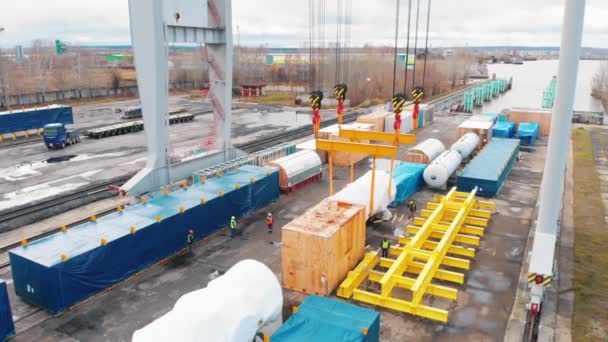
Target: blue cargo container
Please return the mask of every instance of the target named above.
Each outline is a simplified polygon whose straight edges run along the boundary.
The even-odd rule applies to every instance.
[[[506,121],[497,121],[492,128],[492,137],[505,138],[512,138],[515,133],[515,124],[514,122]]]
[[[534,145],[537,138],[538,138],[540,130],[540,125],[537,123],[520,123],[518,127],[517,133],[516,137],[520,139],[522,145]]]
[[[9,111],[0,112],[0,134],[26,131],[27,130],[43,128],[46,124],[53,123],[74,124],[72,106],[55,105],[45,106],[47,107],[32,108]]]
[[[334,342],[338,341],[349,342],[378,342],[380,338],[380,313],[335,300],[311,295],[299,306],[297,311],[270,337],[270,342]],[[366,328],[367,334],[363,333]]]
[[[492,197],[496,195],[504,182],[517,158],[519,152],[520,142],[518,139],[514,139],[492,138],[490,142],[482,150],[465,168],[463,172],[457,178],[457,186],[458,190],[467,192],[473,190],[474,187],[478,187],[477,195]]]
[[[11,337],[15,335],[14,322],[13,323],[12,312],[9,300],[6,283],[4,280],[0,279],[0,341],[6,341]]]
[[[408,198],[418,191],[423,184],[423,175],[424,171],[428,165],[424,164],[405,162],[401,162],[393,171],[393,180],[395,183],[397,189],[394,201],[390,205],[391,207],[395,207],[399,205]]]
[[[279,195],[279,174],[277,169],[250,166],[243,166],[237,170],[228,171],[222,176],[175,191],[126,208],[121,212],[117,212],[53,235],[9,251],[16,294],[25,300],[54,314],[61,312],[177,252],[185,247],[187,231],[193,228],[196,241],[228,225],[231,216],[242,217],[275,201]],[[68,259],[62,261],[62,254]]]

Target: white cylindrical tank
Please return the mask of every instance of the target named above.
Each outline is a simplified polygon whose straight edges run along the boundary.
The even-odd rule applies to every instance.
[[[466,159],[478,146],[480,141],[479,137],[476,133],[472,132],[467,132],[469,133],[464,134],[461,138],[452,145],[450,149],[457,152],[461,155],[462,159]]]
[[[425,170],[423,174],[424,179],[428,186],[433,187],[444,187],[452,173],[456,171],[462,160],[461,156],[457,151],[449,150],[444,152],[431,163]]]
[[[209,282],[207,287],[183,295],[176,303],[171,311],[133,333],[132,342],[145,342],[178,341],[182,342],[215,341],[237,342],[252,341],[258,331],[282,318],[282,311],[283,299],[281,286],[273,272],[263,264],[254,260],[244,260],[239,262],[231,268],[223,275]]]
[[[332,199],[343,202],[362,205],[366,207],[366,217],[369,217],[370,198],[372,171],[370,170],[364,175],[348,185],[343,189],[331,197]],[[391,182],[391,196],[388,195],[388,186],[391,178],[389,172],[377,169],[375,174],[374,191],[374,202],[372,215],[382,212],[387,209],[388,205],[394,200],[396,192],[396,185],[394,181]]]

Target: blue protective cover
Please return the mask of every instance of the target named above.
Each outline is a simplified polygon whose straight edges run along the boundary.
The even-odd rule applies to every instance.
[[[535,142],[539,135],[540,129],[540,125],[537,123],[520,123],[518,127],[517,133],[516,137],[521,140],[521,144],[526,145],[534,145]]]
[[[492,128],[492,137],[505,138],[512,138],[515,133],[515,124],[514,122],[506,121],[497,121]]]
[[[14,322],[13,323],[12,313],[8,296],[6,282],[0,278],[0,341],[5,341],[11,337],[15,335]]]
[[[279,174],[277,169],[246,165],[236,170],[225,172],[222,176],[153,198],[144,203],[126,207],[121,213],[117,212],[101,217],[95,222],[88,222],[70,229],[66,232],[60,232],[9,251],[16,294],[31,303],[43,308],[53,314],[61,312],[91,296],[102,291],[184,248],[188,229],[194,229],[195,239],[199,240],[228,225],[231,216],[242,217],[275,201],[279,195]],[[68,257],[67,261],[61,262],[62,253]],[[136,234],[130,233],[130,227],[136,227]],[[104,246],[100,245],[102,237],[108,243]],[[184,212],[180,214],[180,207],[184,207]],[[201,198],[205,199],[205,203],[201,205]],[[162,220],[157,223],[158,215]]]
[[[503,121],[507,121],[507,116],[504,114],[499,114],[497,118],[498,123],[499,122]]]
[[[0,112],[0,134],[9,133],[41,128],[50,123],[74,124],[72,106],[54,105],[46,107],[24,109]]]
[[[312,294],[298,307],[298,311],[291,316],[271,337],[269,341],[276,342],[377,342],[380,338],[380,313],[335,300],[317,296]],[[362,331],[363,327],[367,329],[367,336]]]
[[[393,171],[393,181],[395,182],[397,191],[393,202],[388,206],[395,207],[399,205],[408,198],[418,191],[423,184],[423,175],[424,171],[428,165],[424,164],[407,162],[401,162]]]
[[[457,188],[461,191],[471,191],[476,185],[478,188],[478,195],[491,197],[495,196],[498,192],[516,160],[519,151],[520,141],[517,139],[492,138],[490,141],[474,159],[467,165],[463,171],[457,178]]]

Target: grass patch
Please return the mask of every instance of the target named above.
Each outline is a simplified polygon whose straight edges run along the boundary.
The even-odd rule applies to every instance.
[[[574,283],[575,295],[573,325],[573,336],[575,341],[605,341],[608,323],[608,229],[605,225],[604,218],[604,208],[601,196],[601,182],[596,167],[596,163],[594,159],[592,134],[599,134],[597,130],[592,132],[582,129],[573,129],[572,134],[574,158],[573,169],[574,186],[575,262],[575,268]]]

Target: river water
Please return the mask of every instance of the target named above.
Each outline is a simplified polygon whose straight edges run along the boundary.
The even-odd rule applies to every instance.
[[[503,64],[492,64],[488,65],[489,76],[496,72],[497,78],[508,77],[513,77],[513,89],[488,103],[484,104],[483,109],[484,112],[498,112],[506,108],[540,108],[544,89],[548,86],[552,77],[557,74],[558,64],[558,60],[541,60],[537,61],[525,61],[523,65]],[[588,60],[580,60],[579,66],[575,99],[574,110],[587,111],[602,111],[602,107],[600,101],[595,99],[590,96],[591,90],[591,82],[593,77],[598,70],[602,61]]]

